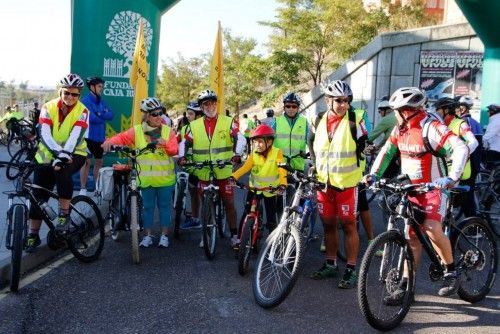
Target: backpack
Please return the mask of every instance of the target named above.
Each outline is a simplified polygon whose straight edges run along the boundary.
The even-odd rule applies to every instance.
[[[99,169],[98,178],[96,185],[96,190],[100,195],[103,200],[109,201],[113,199],[114,182],[113,171],[113,167],[104,167]]]

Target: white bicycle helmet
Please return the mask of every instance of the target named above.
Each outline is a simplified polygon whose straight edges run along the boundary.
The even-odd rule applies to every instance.
[[[151,112],[155,110],[162,109],[162,107],[161,103],[159,99],[154,97],[148,97],[144,99],[141,102],[140,108],[142,112],[148,113]]]
[[[343,96],[347,96],[348,97],[350,102],[351,102],[353,98],[353,94],[351,89],[349,85],[345,82],[341,80],[335,80],[330,82],[323,85],[323,91],[325,95],[333,97]]]
[[[59,85],[63,88],[75,88],[82,89],[84,86],[84,81],[76,74],[69,74],[65,76],[59,81]]]
[[[202,105],[204,101],[210,100],[213,101],[217,101],[217,96],[215,92],[207,89],[208,90],[203,90],[198,96],[197,98],[199,106],[201,106]]]
[[[408,107],[415,108],[424,107],[427,100],[424,93],[419,89],[415,87],[402,87],[395,91],[392,95],[389,100],[389,106],[393,109],[399,109],[404,107]]]
[[[472,107],[474,102],[470,96],[461,96],[458,102],[460,104],[458,105],[463,105],[469,108]]]
[[[389,101],[385,100],[381,101],[380,101],[377,107],[377,109],[386,109],[390,108]]]

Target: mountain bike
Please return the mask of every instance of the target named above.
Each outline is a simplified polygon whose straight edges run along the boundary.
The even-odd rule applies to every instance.
[[[239,227],[240,235],[239,234],[240,243],[238,251],[238,271],[241,276],[243,276],[247,274],[249,266],[250,254],[258,250],[258,245],[262,235],[262,224],[263,226],[262,217],[262,204],[263,196],[262,191],[266,191],[272,193],[276,191],[276,187],[264,187],[262,188],[252,187],[236,181],[235,186],[241,189],[245,189],[252,194],[249,211],[244,216]]]
[[[500,163],[490,171],[478,174],[475,195],[477,199],[477,203],[478,213],[485,218],[495,235],[500,238]]]
[[[433,183],[407,184],[400,179],[394,183],[383,179],[371,187],[375,189],[388,189],[401,195],[400,200],[388,223],[387,231],[376,237],[363,256],[359,274],[358,293],[358,303],[365,318],[372,327],[385,331],[395,328],[402,322],[409,310],[414,297],[415,277],[415,263],[412,251],[408,243],[411,228],[413,230],[431,261],[429,268],[429,276],[432,281],[437,281],[443,278],[445,267],[432,245],[428,236],[421,230],[419,225],[423,216],[423,210],[409,200],[409,195],[425,193],[436,188]],[[444,233],[450,237],[455,265],[462,278],[458,291],[459,298],[472,303],[482,300],[489,292],[494,282],[497,268],[497,250],[494,237],[488,226],[481,218],[475,217],[468,218],[456,224],[452,212],[452,203],[454,195],[467,191],[469,187],[458,187],[450,190],[450,199],[447,203],[443,225]],[[385,299],[399,289],[405,290],[400,305],[390,305]],[[375,253],[383,248],[383,257],[377,257]],[[407,275],[407,284],[402,284],[404,275]]]
[[[73,255],[82,262],[88,263],[96,260],[102,251],[105,237],[104,224],[99,208],[89,197],[79,195],[72,198],[70,204],[70,220],[67,231],[62,232],[56,231],[53,221],[57,218],[57,214],[48,204],[37,197],[35,190],[44,192],[52,199],[59,200],[58,195],[50,190],[31,183],[30,176],[35,169],[46,167],[51,165],[26,162],[19,162],[14,165],[19,171],[15,183],[15,190],[4,192],[8,199],[6,243],[6,248],[11,251],[10,290],[14,292],[18,290],[21,271],[22,252],[25,248],[24,241],[28,234],[28,214],[30,205],[35,205],[41,212],[45,223],[49,228],[47,239],[47,244],[50,249],[57,250],[67,246]],[[11,165],[11,162],[0,162],[0,167]]]
[[[226,166],[232,166],[231,161],[216,160],[218,161],[191,162],[184,164],[184,167],[191,167],[198,169],[209,168],[209,184],[203,188],[202,205],[201,214],[202,228],[203,246],[205,254],[208,260],[213,260],[216,254],[217,236],[223,237],[225,233],[225,215],[219,192],[219,188],[216,183],[215,168],[223,169]]]
[[[10,122],[9,136],[7,144],[6,143],[8,153],[12,158],[18,150],[32,146],[32,144],[38,140],[37,135],[33,134],[32,130],[33,128],[32,123],[24,119],[18,120],[11,119]]]
[[[127,218],[122,226],[131,233],[132,259],[134,264],[140,264],[139,243],[139,232],[142,226],[142,198],[138,184],[140,177],[140,173],[138,161],[138,157],[145,153],[154,152],[156,149],[156,143],[149,143],[147,146],[141,149],[131,148],[124,146],[120,146],[112,145],[109,151],[122,153],[130,160],[131,168],[128,177],[127,194],[126,196]],[[113,223],[112,228],[118,229],[118,225]],[[123,196],[121,193],[122,193],[125,187],[122,187],[119,196]],[[123,198],[118,202],[123,204]]]
[[[264,308],[276,307],[285,300],[293,288],[295,284],[302,266],[303,256],[313,230],[315,206],[316,190],[322,189],[325,185],[317,181],[314,177],[308,176],[301,172],[294,170],[286,164],[278,164],[279,168],[284,168],[289,171],[298,184],[294,197],[290,205],[286,207],[277,227],[268,237],[258,256],[256,267],[252,283],[254,297],[258,305]]]

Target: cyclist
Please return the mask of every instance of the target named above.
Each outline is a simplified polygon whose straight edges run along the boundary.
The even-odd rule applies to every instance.
[[[94,182],[97,182],[98,174],[103,162],[103,150],[101,146],[105,139],[106,127],[106,121],[111,121],[114,115],[113,112],[102,98],[102,94],[104,86],[104,80],[98,77],[90,77],[86,79],[86,84],[89,90],[88,94],[81,99],[82,103],[88,108],[90,117],[90,124],[85,140],[87,143],[87,147],[90,154],[87,157],[85,164],[80,171],[80,195],[87,195],[86,189],[87,179],[91,163],[91,157],[95,158],[93,172]]]
[[[150,143],[156,143],[158,149],[154,152],[150,152],[140,155],[137,160],[139,165],[139,173],[138,184],[141,190],[143,206],[143,226],[145,234],[139,245],[145,249],[153,244],[152,228],[154,221],[154,213],[157,202],[158,204],[161,232],[158,247],[166,249],[169,245],[169,236],[171,228],[172,197],[175,181],[175,167],[172,157],[178,153],[177,139],[173,130],[162,122],[162,105],[157,97],[148,97],[141,101],[140,109],[143,113],[142,123],[137,125],[106,140],[102,146],[105,152],[109,151],[111,145],[123,145],[141,149],[145,147]]]
[[[359,251],[359,238],[356,227],[356,217],[358,193],[357,185],[362,177],[362,168],[360,163],[359,148],[364,146],[367,133],[361,113],[355,113],[349,105],[352,100],[352,92],[348,84],[340,80],[336,80],[327,84],[324,88],[324,92],[328,111],[320,120],[316,130],[313,146],[316,159],[315,164],[318,180],[326,184],[327,188],[322,191],[318,191],[318,209],[325,231],[326,261],[320,269],[310,276],[314,279],[322,279],[336,276],[339,270],[336,262],[338,239],[338,223],[343,224],[346,237],[347,265],[342,279],[338,284],[338,288],[352,288],[356,286],[357,276],[355,269],[357,256]]]
[[[395,110],[398,123],[378,155],[369,174],[363,180],[368,183],[381,176],[389,164],[395,153],[401,151],[401,172],[408,175],[412,183],[433,182],[440,188],[449,188],[460,179],[468,157],[468,147],[443,124],[438,120],[428,115],[424,108],[426,101],[424,93],[415,87],[404,87],[395,91],[389,101],[391,108]],[[425,218],[421,225],[423,230],[427,233],[440,257],[447,267],[442,287],[439,291],[439,295],[447,296],[456,292],[459,283],[459,279],[455,266],[449,239],[444,235],[441,225],[446,199],[445,194],[438,190],[434,190],[424,194],[412,196],[409,199],[424,210]],[[448,171],[448,177],[444,173],[444,168],[440,164],[440,159],[432,154],[425,144],[426,139],[434,151],[441,151],[452,160],[452,164]],[[410,246],[414,255],[417,266],[420,261],[422,247],[415,234],[410,232]],[[404,295],[404,287],[397,290],[384,301],[389,305],[397,305],[401,303]],[[407,284],[404,278],[402,285]]]
[[[250,141],[249,137],[251,132],[256,126],[253,120],[249,119],[247,114],[243,114],[243,118],[241,122],[241,128],[246,141],[246,150],[249,154],[251,149],[250,145]]]
[[[204,90],[198,96],[198,102],[204,115],[203,117],[193,121],[188,127],[183,141],[180,145],[178,162],[180,166],[184,165],[187,161],[186,156],[187,148],[192,147],[192,157],[194,162],[198,162],[222,160],[230,160],[235,164],[241,162],[241,156],[244,150],[245,145],[245,141],[243,136],[239,134],[239,130],[237,125],[231,117],[217,114],[217,97],[214,91],[208,90]],[[221,198],[226,210],[227,218],[231,234],[231,245],[235,246],[238,242],[236,223],[236,211],[234,205],[234,197],[233,188],[229,183],[228,179],[233,171],[229,165],[221,169],[215,167],[215,175]],[[209,176],[209,172],[208,167],[194,172],[199,177],[198,189],[201,195],[204,187],[208,186]],[[204,246],[201,242],[200,246]]]
[[[184,230],[189,229],[194,229],[201,228],[201,223],[199,219],[200,196],[197,189],[198,185],[198,177],[193,173],[189,173],[188,185],[190,194],[191,202],[191,209],[192,213],[191,217],[187,218],[185,222],[179,227]],[[196,119],[200,118],[203,114],[197,102],[192,102],[188,104],[186,113],[187,123],[181,129],[179,135],[179,143],[185,136],[188,125]],[[192,156],[192,150],[190,150],[184,155],[188,157]]]
[[[19,108],[17,104],[15,104],[12,110],[10,106],[6,107],[6,111],[4,115],[1,119],[0,122],[5,122],[5,125],[9,132],[9,138],[14,134],[20,135],[21,131],[21,126],[19,125],[19,121],[23,120],[24,116],[22,112],[18,110],[20,109]]]
[[[39,118],[41,110],[39,108],[39,104],[37,100],[36,102],[35,100],[33,109],[30,110],[29,119],[30,123],[31,121],[32,129],[32,134],[36,134],[36,129],[39,122]]]
[[[465,142],[469,149],[469,157],[478,147],[479,143],[465,120],[463,120],[455,115],[456,105],[455,99],[444,97],[439,99],[434,103],[434,107],[439,116],[443,119],[444,123],[451,131]],[[476,216],[476,205],[474,197],[475,177],[471,177],[471,162],[469,158],[466,164],[461,179],[460,184],[469,186],[470,188],[462,207],[465,217],[469,217]]]
[[[55,227],[58,232],[65,232],[68,225],[70,203],[73,192],[73,186],[72,175],[79,170],[85,162],[86,152],[86,143],[83,139],[89,123],[89,113],[85,106],[79,100],[80,93],[84,86],[82,79],[77,74],[68,74],[59,81],[59,97],[45,103],[42,108],[39,119],[41,140],[35,157],[37,162],[47,164],[52,162],[52,166],[43,166],[34,170],[33,184],[52,190],[56,184],[59,197],[59,214]],[[39,232],[43,216],[36,205],[31,205],[29,215],[31,220],[30,232],[26,238],[25,243],[27,252],[33,252],[40,243]],[[39,190],[35,190],[35,196],[45,202],[50,198],[46,192]]]
[[[492,104],[487,107],[488,109],[490,120],[483,138],[485,146],[488,148],[488,154],[487,158],[488,162],[496,162],[500,161],[500,104]]]
[[[279,187],[280,192],[284,191],[287,183],[286,170],[279,168],[277,164],[284,162],[283,154],[279,148],[273,147],[273,143],[275,135],[273,130],[269,125],[261,124],[254,129],[250,136],[254,149],[245,162],[238,170],[234,172],[230,178],[231,182],[240,178],[246,173],[251,172],[249,180],[250,187],[264,188],[265,187]],[[258,193],[263,195],[268,231],[272,232],[277,225],[277,218],[281,215],[277,211],[277,195],[266,191]],[[244,214],[248,213],[250,209],[250,204],[253,198],[253,192],[248,192]]]
[[[265,124],[269,126],[274,127],[276,120],[274,116],[274,110],[270,108],[266,110],[266,118],[265,118],[261,120],[262,124]]]

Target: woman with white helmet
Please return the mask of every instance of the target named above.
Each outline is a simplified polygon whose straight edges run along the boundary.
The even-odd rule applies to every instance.
[[[140,108],[143,113],[142,123],[134,126],[127,130],[112,137],[104,142],[103,147],[105,152],[109,151],[111,145],[124,145],[139,149],[146,147],[150,143],[156,143],[157,151],[147,153],[138,157],[139,169],[139,186],[142,192],[143,206],[143,218],[144,236],[139,247],[147,248],[153,244],[153,235],[152,231],[155,207],[158,202],[161,231],[158,247],[165,248],[169,246],[168,236],[171,230],[172,195],[176,178],[172,156],[176,155],[178,151],[177,139],[174,131],[162,121],[162,105],[156,97],[149,97],[142,100]]]
[[[87,154],[84,136],[89,124],[89,114],[85,106],[79,101],[80,93],[84,86],[83,80],[77,74],[68,74],[59,81],[59,97],[45,103],[42,108],[39,118],[41,140],[35,157],[37,162],[41,164],[47,164],[52,163],[52,165],[35,169],[33,183],[47,189],[53,189],[56,184],[59,197],[59,215],[56,230],[64,233],[69,225],[69,207],[73,192],[73,186],[72,175],[83,166]],[[32,204],[29,215],[31,220],[30,232],[25,241],[27,252],[33,252],[40,243],[39,232],[43,216],[36,206]],[[48,193],[35,190],[36,197],[43,201],[48,201]]]
[[[433,182],[440,188],[449,188],[459,181],[464,169],[468,156],[468,149],[464,142],[455,135],[443,124],[437,120],[429,118],[424,108],[426,101],[424,93],[415,87],[404,87],[395,91],[389,101],[390,107],[395,110],[398,125],[394,129],[375,160],[369,175],[365,176],[364,181],[368,183],[382,176],[395,154],[400,151],[401,157],[401,174],[407,174],[412,183]],[[440,190],[436,189],[421,195],[410,196],[409,199],[418,206],[424,208],[425,216],[421,226],[431,239],[434,247],[442,260],[447,265],[443,285],[439,292],[440,296],[448,296],[458,291],[459,279],[455,266],[449,239],[444,235],[441,224],[442,218],[441,206],[446,200]],[[407,286],[407,274],[404,274],[399,289],[384,299],[385,303],[389,305],[400,305]],[[440,159],[434,156],[424,143],[424,135],[427,137],[432,150],[445,153],[446,157],[453,161],[447,176],[440,164]],[[410,232],[410,246],[413,252],[417,266],[420,261],[422,247],[415,234]]]

